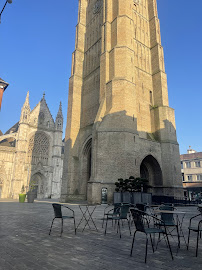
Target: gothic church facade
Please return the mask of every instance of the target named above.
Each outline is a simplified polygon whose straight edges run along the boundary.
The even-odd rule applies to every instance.
[[[24,186],[27,192],[30,188],[35,192],[38,199],[43,198],[59,198],[61,190],[61,182],[63,163],[62,145],[63,121],[62,107],[61,103],[55,120],[55,122],[50,112],[45,99],[45,93],[41,100],[31,112],[29,101],[29,92],[21,111],[20,121],[17,123],[4,134],[0,134],[0,198],[12,198],[17,199],[22,187]]]

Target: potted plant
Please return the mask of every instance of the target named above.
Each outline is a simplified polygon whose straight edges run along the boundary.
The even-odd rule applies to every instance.
[[[33,183],[34,182],[30,183],[29,187],[29,191],[27,193],[27,202],[29,203],[33,203],[35,198],[36,198],[36,196],[35,187]]]
[[[130,175],[129,179],[127,179],[123,180],[122,178],[118,179],[118,182],[115,182],[115,187],[116,185],[114,196],[114,203],[130,203],[134,204],[139,203],[147,203],[151,202],[151,194],[146,192],[150,187],[148,184],[148,180],[146,179],[140,178],[136,178]]]
[[[21,193],[19,195],[19,201],[20,203],[24,203],[25,201],[26,196],[25,191],[25,189],[24,184],[21,189]]]

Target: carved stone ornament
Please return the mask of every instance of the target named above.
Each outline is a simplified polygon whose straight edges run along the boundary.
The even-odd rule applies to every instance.
[[[99,12],[102,6],[102,0],[97,0],[95,4],[93,9],[93,13],[95,14]]]

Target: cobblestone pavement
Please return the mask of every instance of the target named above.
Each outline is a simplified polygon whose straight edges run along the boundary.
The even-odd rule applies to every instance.
[[[34,202],[33,204],[23,203],[19,203],[16,201],[0,200],[0,270],[18,270],[31,269],[38,270],[74,269],[78,270],[101,269],[111,269],[115,270],[136,269],[140,270],[144,269],[161,270],[169,269],[182,270],[201,269],[202,261],[202,238],[199,243],[199,253],[197,258],[195,257],[196,233],[192,233],[189,252],[186,248],[185,244],[182,239],[181,247],[177,254],[176,241],[170,239],[174,256],[174,261],[172,261],[164,240],[160,242],[157,251],[153,253],[150,243],[148,247],[148,259],[147,264],[144,263],[145,245],[145,236],[139,233],[135,242],[133,256],[129,256],[132,240],[126,222],[122,228],[122,238],[120,239],[118,235],[111,225],[110,221],[106,236],[104,236],[102,225],[102,219],[105,206],[98,206],[94,213],[94,219],[98,228],[98,232],[86,228],[82,233],[82,227],[78,229],[77,234],[75,235],[72,221],[64,221],[64,231],[62,237],[60,237],[60,222],[55,220],[51,236],[48,235],[53,215],[53,211],[51,201],[41,202]],[[186,212],[183,228],[187,240],[187,230],[189,218],[198,212],[196,207],[179,207],[179,209]],[[75,211],[77,225],[81,217],[81,214],[78,205],[68,205]]]

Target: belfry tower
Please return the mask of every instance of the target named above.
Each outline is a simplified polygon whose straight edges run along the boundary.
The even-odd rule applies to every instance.
[[[182,196],[179,148],[176,137],[175,118],[173,109],[169,107],[168,99],[167,78],[165,71],[163,49],[161,43],[160,28],[156,0],[79,0],[79,13],[76,34],[76,43],[72,61],[72,72],[69,83],[69,94],[65,146],[65,154],[61,201],[85,199],[92,203],[99,203],[101,199],[101,188],[107,188],[109,201],[111,200],[114,190],[114,183],[119,178],[126,178],[131,176],[148,178],[154,195]]]

